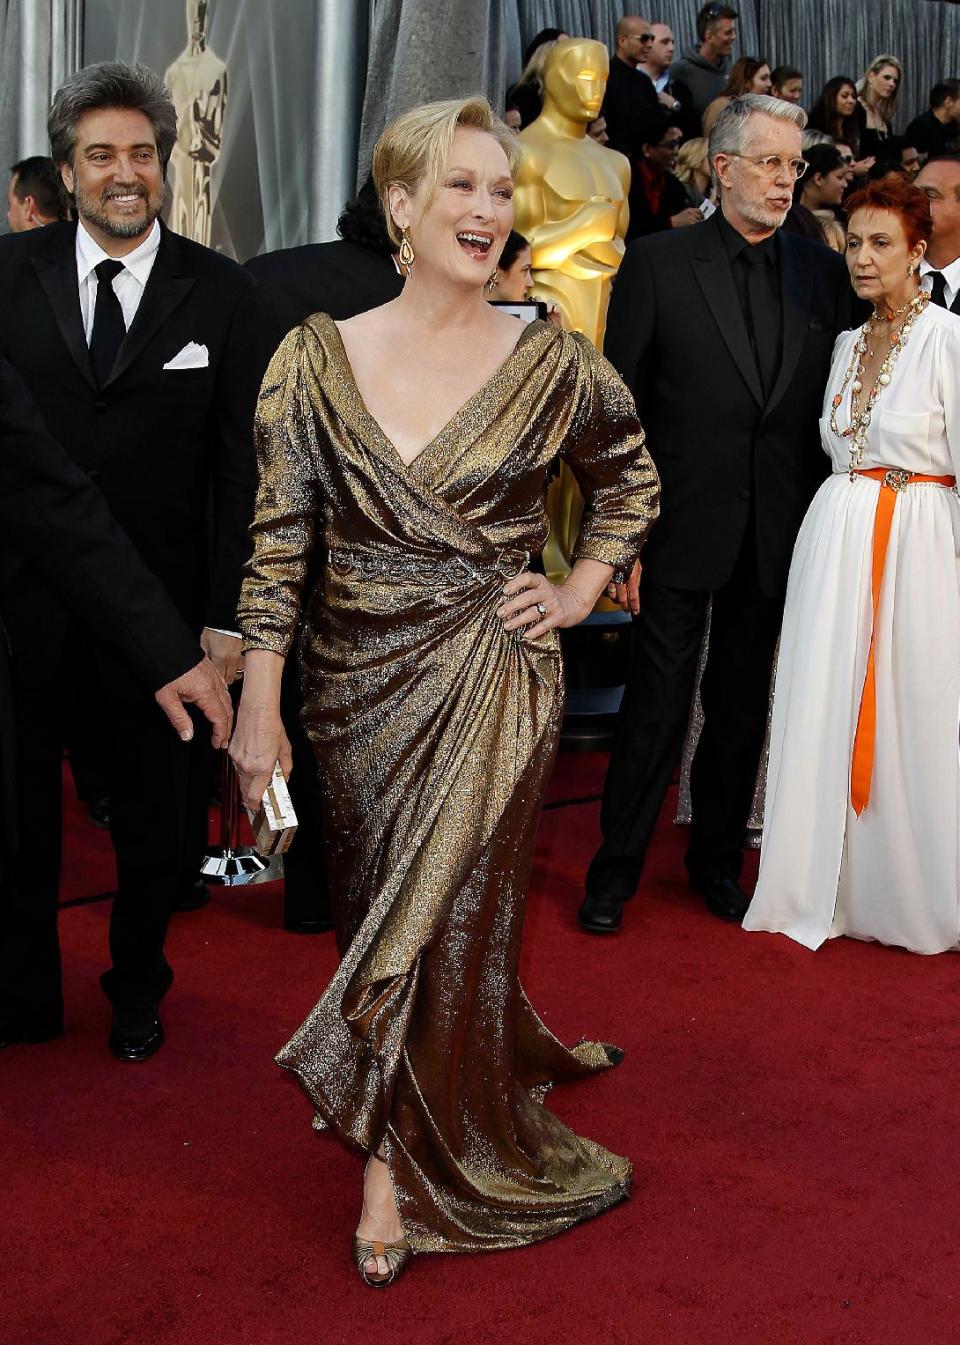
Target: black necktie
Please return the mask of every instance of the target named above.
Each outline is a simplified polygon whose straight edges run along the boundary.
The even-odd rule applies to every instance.
[[[751,321],[751,343],[761,381],[765,402],[769,399],[776,377],[779,360],[780,335],[772,300],[770,281],[767,268],[771,259],[766,248],[748,245],[740,254],[747,267],[747,287]]]
[[[104,260],[94,268],[98,282],[90,347],[91,365],[97,385],[103,386],[110,374],[126,332],[121,304],[113,288],[112,281],[124,268],[122,261]]]
[[[932,270],[928,273],[932,278],[931,302],[936,305],[945,308],[947,307],[946,300],[946,283],[944,275],[941,271]]]

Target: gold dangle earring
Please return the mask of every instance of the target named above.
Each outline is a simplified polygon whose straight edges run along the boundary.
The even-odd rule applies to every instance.
[[[486,284],[485,287],[488,293],[492,293],[498,285],[500,277],[499,267],[495,267]]]
[[[402,235],[398,258],[400,264],[408,277],[411,273],[415,258],[415,252],[409,238],[408,230],[405,226],[401,231]]]

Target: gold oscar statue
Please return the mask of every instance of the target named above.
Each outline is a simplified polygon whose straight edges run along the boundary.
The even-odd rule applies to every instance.
[[[172,155],[174,179],[170,224],[172,230],[209,247],[211,235],[211,170],[220,153],[227,94],[227,66],[207,45],[205,31],[209,0],[186,0],[186,14],[189,39],[187,47],[165,73],[165,81],[177,110],[178,136]]]
[[[566,328],[584,333],[599,349],[602,345],[612,280],[622,260],[629,215],[627,202],[631,169],[626,157],[593,141],[586,133],[588,124],[599,115],[609,71],[607,47],[596,40],[573,38],[556,41],[544,68],[544,101],[541,115],[519,134],[523,155],[515,191],[515,228],[527,238],[531,248],[535,296],[556,303]],[[544,554],[545,570],[554,583],[566,576],[582,512],[582,499],[569,469],[563,464],[547,495],[552,532]]]

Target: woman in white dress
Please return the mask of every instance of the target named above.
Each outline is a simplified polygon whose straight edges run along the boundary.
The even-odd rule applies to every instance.
[[[821,425],[822,442],[834,468],[810,507],[797,541],[789,581],[775,690],[760,876],[743,928],[782,932],[813,949],[840,933],[929,954],[957,948],[960,937],[958,862],[960,671],[960,506],[955,485],[960,459],[960,319],[933,304],[920,288],[918,268],[932,229],[925,196],[897,175],[870,184],[851,199],[847,259],[856,293],[874,304],[874,314],[860,330],[842,334],[837,340]]]

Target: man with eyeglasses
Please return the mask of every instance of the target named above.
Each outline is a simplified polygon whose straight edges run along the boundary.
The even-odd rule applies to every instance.
[[[671,68],[670,75],[678,99],[691,114],[692,122],[696,127],[691,134],[699,134],[699,128],[705,109],[724,90],[731,62],[731,55],[736,39],[737,11],[728,5],[709,3],[700,10],[697,17],[698,45],[689,49]]]
[[[764,736],[771,674],[793,544],[805,511],[830,465],[820,446],[818,425],[835,336],[851,324],[851,289],[843,260],[820,242],[782,232],[796,181],[806,169],[800,151],[805,112],[789,102],[752,94],[732,100],[719,115],[710,138],[709,162],[720,187],[720,209],[704,224],[652,234],[629,245],[615,283],[606,327],[605,352],[632,390],[662,485],[662,513],[644,548],[632,660],[606,781],[601,816],[603,841],[590,866],[579,924],[594,934],[615,932],[640,879],[647,846],[682,750],[708,611],[712,604],[710,647],[701,687],[704,725],[692,769],[693,818],[686,858],[690,884],[719,919],[741,921],[750,900],[739,885],[743,843]],[[628,603],[637,593],[619,585],[615,596]]]
[[[625,154],[632,163],[640,152],[640,124],[644,113],[659,106],[658,96],[651,79],[640,67],[654,40],[653,28],[646,19],[637,15],[626,15],[618,22],[615,33],[615,44],[601,114],[605,118],[610,148]]]

